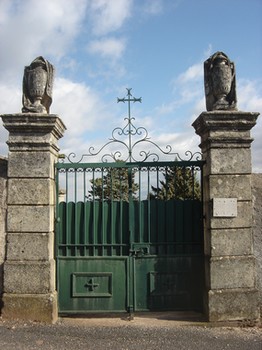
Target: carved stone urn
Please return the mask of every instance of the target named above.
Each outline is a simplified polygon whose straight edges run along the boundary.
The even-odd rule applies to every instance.
[[[235,67],[233,62],[222,52],[217,52],[204,62],[204,77],[205,85],[206,105],[208,111],[217,110],[237,110],[237,106],[235,74]]]
[[[23,104],[22,113],[49,113],[49,109],[52,101],[52,95],[53,77],[54,67],[45,59],[41,56],[39,56],[28,66],[25,67],[23,81],[23,99],[22,97]]]
[[[45,92],[45,88],[47,83],[47,72],[44,68],[43,66],[38,66],[28,71],[28,75],[27,80],[28,78],[29,93],[31,98],[33,102],[33,106],[40,112],[44,112],[44,108],[41,103],[42,101],[43,96]]]
[[[222,55],[218,55],[214,62],[212,73],[211,77],[212,77],[213,92],[216,99],[214,106],[215,109],[227,109],[229,105],[229,103],[226,99],[226,98],[229,93],[231,89],[232,81],[232,74],[230,65],[228,63],[227,59]]]

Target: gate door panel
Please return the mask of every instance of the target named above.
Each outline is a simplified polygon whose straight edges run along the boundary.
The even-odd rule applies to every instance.
[[[112,163],[56,163],[57,181],[57,222],[56,237],[57,281],[59,313],[111,312],[165,310],[202,310],[203,276],[203,244],[202,221],[201,180],[202,161],[189,161],[128,163],[120,161]],[[63,198],[58,196],[65,189]]]
[[[76,313],[99,312],[122,312],[126,311],[126,293],[127,259],[118,257],[112,258],[104,258],[96,257],[84,258],[79,257],[77,258],[64,258],[59,259],[58,271],[60,272],[59,281],[59,306],[60,312],[67,313],[78,312]]]
[[[202,259],[199,257],[168,257],[147,257],[135,259],[134,267],[135,275],[135,311],[148,311],[181,310],[191,310],[202,311],[202,280],[200,273],[203,273]]]
[[[142,226],[138,224],[140,220],[147,221],[150,228],[140,234],[136,231],[135,235],[136,243],[133,243],[134,259],[133,263],[135,300],[134,308],[136,311],[157,310],[202,310],[203,268],[202,237],[201,225],[202,209],[200,200],[177,200],[173,199],[165,200],[158,199],[147,202],[136,203],[136,205],[144,207],[144,209],[136,212],[141,212],[142,216],[137,215],[135,219],[137,227]],[[149,220],[146,219],[149,214]]]

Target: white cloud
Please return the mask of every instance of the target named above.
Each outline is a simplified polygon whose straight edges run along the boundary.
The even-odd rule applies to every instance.
[[[80,31],[82,22],[84,18],[87,4],[87,0],[73,0],[69,1],[59,0],[54,1],[52,0],[16,0],[8,0],[8,6],[6,1],[1,3],[0,41],[1,45],[0,57],[2,74],[7,70],[21,69],[21,63],[30,61],[38,55],[53,56],[57,60],[65,54],[73,40]]]
[[[249,112],[258,112],[261,114],[258,118],[256,126],[251,130],[252,137],[254,138],[254,142],[253,142],[251,147],[252,151],[252,156],[253,172],[262,172],[261,149],[262,151],[262,137],[261,139],[262,131],[262,80],[253,81],[244,79],[240,79],[239,82],[237,91],[238,105],[238,109]]]
[[[22,86],[19,90],[18,86],[2,82],[0,84],[0,114],[17,113],[21,112],[22,104]]]
[[[80,148],[79,145],[84,142],[82,139],[86,138],[88,132],[93,130],[105,122],[105,118],[109,118],[108,115],[109,115],[98,94],[89,87],[84,84],[76,83],[66,79],[57,77],[55,81],[53,96],[53,102],[50,113],[58,114],[66,125],[67,129],[65,136],[61,141],[64,149],[72,151]],[[21,112],[22,103],[21,98],[22,94],[22,90],[15,86],[0,84],[0,114],[19,113]],[[9,135],[2,125],[0,128],[0,154],[7,154],[7,148],[5,144]]]
[[[126,44],[125,40],[121,39],[111,38],[102,38],[104,39],[95,40],[91,41],[89,45],[88,46],[88,51],[94,54],[98,54],[104,57],[109,57],[113,59],[119,59],[122,55],[125,49]]]
[[[19,89],[16,85],[8,84],[4,84],[4,82],[0,82],[0,114],[18,113],[21,112],[22,102],[22,94],[21,89]],[[6,142],[8,138],[8,133],[6,129],[2,126],[2,120],[0,120],[0,155],[7,155],[8,151],[7,147]]]
[[[190,83],[190,82],[198,80],[203,78],[203,63],[198,63],[189,67],[186,71],[179,75],[179,76],[176,81],[180,84]]]
[[[186,105],[195,104],[194,110],[197,109],[203,105],[202,101],[203,101],[204,92],[203,83],[203,63],[196,63],[189,67],[182,73],[177,77],[171,81],[171,85],[173,88],[173,100],[167,103],[163,103],[162,106],[157,108],[157,112],[161,114],[170,114],[179,108]]]
[[[89,87],[84,84],[79,83],[75,83],[69,80],[62,78],[57,78],[55,83],[54,94],[54,102],[51,108],[51,113],[59,114],[63,120],[68,130],[67,133],[67,142],[70,143],[70,139],[76,137],[80,137],[91,130],[101,122],[101,118],[106,115],[103,110],[103,106],[97,94]]]
[[[239,109],[246,111],[257,111],[261,113],[262,113],[262,81],[253,81],[244,79],[240,79],[238,83],[237,84],[237,93],[238,105]]]
[[[91,10],[90,17],[93,23],[93,32],[95,35],[102,36],[106,35],[121,28],[125,21],[130,17],[131,13],[132,4],[133,0],[116,0],[112,1],[104,0],[92,0],[91,5]]]

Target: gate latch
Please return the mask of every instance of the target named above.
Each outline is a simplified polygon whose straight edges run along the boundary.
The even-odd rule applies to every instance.
[[[133,244],[132,249],[129,250],[130,256],[133,256],[140,257],[144,255],[149,255],[149,246],[141,245],[134,245]]]

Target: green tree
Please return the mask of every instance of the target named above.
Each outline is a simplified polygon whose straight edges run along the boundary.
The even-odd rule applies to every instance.
[[[197,178],[196,173],[191,167],[175,166],[173,167],[169,167],[163,174],[163,180],[159,181],[160,186],[156,187],[152,186],[151,187],[150,199],[154,199],[166,200],[175,199],[183,200],[188,199],[201,199],[201,189],[199,181]]]
[[[89,192],[88,199],[92,200],[94,198],[101,201],[103,200],[107,201],[111,200],[116,201],[129,201],[129,183],[128,168],[121,167],[121,164],[119,166],[110,168],[104,168],[104,174],[100,177],[90,180],[91,184],[91,189]],[[136,194],[139,188],[138,184],[135,181],[135,174],[132,170],[131,178],[132,196],[133,200],[137,199]],[[118,159],[116,163],[125,163]]]

